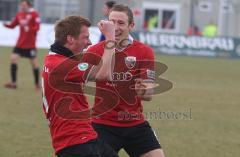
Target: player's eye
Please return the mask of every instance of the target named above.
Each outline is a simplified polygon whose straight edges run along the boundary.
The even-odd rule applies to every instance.
[[[123,21],[119,21],[118,24],[120,25],[124,25],[125,23]]]

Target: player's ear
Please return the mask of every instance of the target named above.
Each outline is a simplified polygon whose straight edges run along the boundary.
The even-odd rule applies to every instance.
[[[129,27],[130,31],[135,27],[135,23],[133,22],[129,24]]]
[[[72,44],[74,40],[74,39],[71,35],[67,35],[67,43]]]

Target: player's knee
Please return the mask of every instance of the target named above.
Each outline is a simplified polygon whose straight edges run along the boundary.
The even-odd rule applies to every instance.
[[[12,63],[16,64],[18,60],[19,56],[14,54],[13,53],[10,57],[11,63]]]

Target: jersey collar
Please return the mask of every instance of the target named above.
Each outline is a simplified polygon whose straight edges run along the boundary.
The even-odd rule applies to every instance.
[[[67,57],[72,57],[73,55],[72,51],[56,42],[55,43],[51,45],[50,50],[50,51]]]
[[[124,51],[129,45],[132,45],[134,40],[132,36],[130,34],[128,37],[128,45],[127,46],[120,49],[118,49],[116,48],[117,51],[120,52]]]

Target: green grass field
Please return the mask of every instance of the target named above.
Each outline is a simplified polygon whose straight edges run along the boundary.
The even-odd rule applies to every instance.
[[[174,86],[171,90],[154,97],[153,101],[149,103],[145,103],[144,108],[146,113],[172,113],[179,115],[182,113],[189,114],[189,117],[182,118],[164,117],[166,118],[156,117],[150,117],[150,122],[160,140],[167,157],[238,157],[240,153],[240,81],[240,75],[239,70],[240,64],[240,60],[199,58],[194,57],[172,56],[157,56],[157,59],[166,64],[170,68],[161,76],[173,82]],[[46,120],[42,110],[41,97],[41,92],[34,91],[32,71],[28,60],[24,59],[20,60],[18,74],[18,90],[12,90],[4,89],[3,84],[9,81],[9,56],[12,48],[0,48],[0,64],[1,66],[0,77],[0,157],[54,157],[51,145],[50,137]],[[46,50],[39,50],[39,60],[41,64],[43,60]],[[121,150],[120,157],[127,157],[127,155]]]

